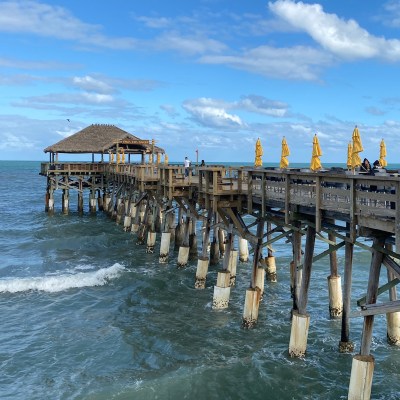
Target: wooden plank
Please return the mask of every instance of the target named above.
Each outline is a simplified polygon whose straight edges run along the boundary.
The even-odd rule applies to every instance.
[[[370,304],[362,306],[360,313],[361,316],[371,316],[381,314],[391,313],[400,311],[400,300],[394,300],[396,301],[392,301],[383,303]]]

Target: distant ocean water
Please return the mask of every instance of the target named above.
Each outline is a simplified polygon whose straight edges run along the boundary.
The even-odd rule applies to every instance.
[[[251,330],[241,329],[245,290],[249,286],[251,263],[239,263],[236,287],[232,289],[229,310],[217,311],[211,309],[213,289],[219,267],[210,266],[206,290],[194,290],[194,280],[197,262],[193,260],[182,271],[176,268],[177,254],[172,252],[168,265],[158,264],[159,240],[154,254],[147,254],[145,247],[136,245],[135,236],[125,232],[104,214],[89,215],[87,198],[83,217],[76,212],[76,193],[72,194],[71,214],[67,216],[61,215],[61,197],[56,197],[56,214],[50,218],[44,211],[46,178],[39,176],[40,162],[1,162],[0,167],[0,305],[2,320],[0,332],[0,399],[239,399],[346,399],[351,369],[351,355],[338,353],[341,321],[329,319],[327,284],[329,259],[321,259],[313,265],[308,306],[311,319],[306,358],[294,360],[288,356],[291,300],[289,286],[289,264],[292,257],[290,245],[283,240],[273,243],[278,271],[278,283],[267,283],[257,326]],[[380,316],[375,318],[372,353],[376,359],[372,390],[372,399],[398,399],[400,391],[398,372],[400,368],[400,349],[387,345],[385,318]],[[355,301],[365,294],[370,260],[369,252],[355,248],[352,300],[352,311],[357,309]],[[353,318],[350,325],[351,337],[355,344],[355,353],[359,351],[363,319]],[[325,242],[316,241],[316,253],[326,250]],[[343,268],[345,253],[338,251],[339,270]],[[386,277],[383,270],[382,284]]]

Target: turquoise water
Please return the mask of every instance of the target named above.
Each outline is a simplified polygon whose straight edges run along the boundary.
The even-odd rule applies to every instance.
[[[311,317],[307,354],[304,359],[293,359],[288,356],[291,300],[289,282],[290,245],[283,240],[273,244],[278,270],[278,283],[266,283],[264,299],[261,304],[258,325],[252,330],[243,330],[241,324],[245,291],[250,282],[250,263],[239,263],[236,287],[232,289],[229,310],[212,311],[211,304],[218,266],[210,266],[206,290],[194,290],[194,281],[197,262],[193,259],[185,269],[176,269],[177,254],[172,252],[169,265],[158,264],[159,242],[155,254],[147,254],[144,246],[136,245],[135,236],[126,232],[103,214],[78,216],[72,203],[70,216],[61,215],[61,198],[56,197],[56,214],[51,218],[44,212],[45,178],[38,175],[40,162],[0,162],[0,250],[0,304],[2,319],[0,334],[0,399],[321,399],[346,399],[351,368],[351,355],[337,353],[341,326],[340,321],[329,319],[327,284],[329,259],[321,259],[313,265],[308,310]],[[376,360],[372,391],[372,399],[398,399],[400,390],[398,375],[400,367],[400,349],[387,345],[385,318],[380,316],[375,319],[372,353]],[[357,310],[355,300],[365,294],[370,258],[369,252],[356,249],[354,258],[353,299],[352,310]],[[351,337],[358,352],[363,320],[354,317],[351,321]],[[326,250],[326,243],[316,241],[316,253]],[[339,251],[338,259],[341,271],[345,255]]]

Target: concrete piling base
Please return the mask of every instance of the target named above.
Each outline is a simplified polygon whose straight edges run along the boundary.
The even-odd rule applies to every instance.
[[[247,262],[249,259],[249,255],[248,242],[247,240],[240,237],[239,238],[239,261],[242,262]]]
[[[354,343],[351,341],[340,341],[339,344],[339,352],[342,353],[352,353],[354,350]]]
[[[261,298],[261,294],[260,290],[257,286],[256,288],[248,288],[246,291],[245,301],[243,315],[242,323],[242,327],[248,329],[252,328],[257,322],[258,318],[259,306]]]
[[[167,263],[169,258],[170,241],[171,237],[171,233],[169,232],[163,232],[161,236],[160,253],[159,259],[159,263]]]
[[[259,290],[260,298],[260,302],[262,299],[264,294],[265,282],[265,272],[264,268],[260,267],[257,269],[255,280],[255,284],[256,286]]]
[[[149,231],[147,235],[147,242],[146,253],[154,253],[154,249],[156,241],[156,232]]]
[[[204,289],[206,284],[206,278],[208,270],[209,264],[209,260],[210,259],[206,258],[199,257],[197,266],[195,282],[195,288],[198,289]]]
[[[124,218],[124,226],[123,230],[127,232],[131,230],[131,217],[130,215],[126,215]]]
[[[329,310],[331,318],[339,318],[342,316],[343,310],[342,289],[341,284],[341,276],[327,276],[328,281],[329,301]]]
[[[232,250],[231,249],[230,254],[228,269],[230,272],[230,286],[235,286],[236,279],[237,263],[238,255],[238,251],[236,250]]]
[[[229,304],[230,294],[230,272],[226,270],[218,272],[216,285],[214,287],[213,301],[212,308],[215,309],[222,309],[227,308]]]
[[[289,347],[289,355],[292,357],[303,357],[306,353],[308,334],[310,319],[310,315],[304,315],[300,314],[296,311],[292,311],[292,319],[290,340]]]
[[[276,268],[275,257],[273,256],[269,256],[265,258],[266,273],[266,277],[267,281],[273,282],[277,282],[277,277]]]
[[[186,266],[188,264],[189,252],[190,248],[188,247],[180,246],[179,248],[177,264],[178,268],[182,268]]]
[[[388,343],[392,344],[393,345],[400,346],[400,312],[393,312],[395,313],[390,313],[386,314],[387,320],[387,335]]]
[[[352,362],[351,375],[350,380],[348,396],[348,400],[369,400],[371,396],[372,381],[374,369],[374,357],[370,355],[354,355]]]

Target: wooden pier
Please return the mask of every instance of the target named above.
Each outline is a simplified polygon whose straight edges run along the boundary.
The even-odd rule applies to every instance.
[[[185,176],[184,166],[156,164],[112,164],[102,163],[42,163],[41,174],[47,177],[46,210],[54,213],[54,190],[63,190],[62,212],[68,213],[67,192],[77,191],[79,212],[83,210],[82,197],[84,190],[89,191],[89,210],[103,209],[124,224],[124,230],[136,230],[139,239],[146,244],[149,252],[153,252],[156,230],[169,235],[160,259],[168,260],[171,233],[175,234],[175,244],[179,242],[178,266],[185,267],[193,243],[195,220],[203,220],[203,248],[199,256],[195,287],[204,287],[209,262],[213,255],[208,253],[210,231],[214,233],[210,252],[223,252],[222,269],[219,273],[214,292],[213,308],[228,307],[231,288],[235,253],[233,246],[235,235],[249,242],[253,252],[252,275],[246,295],[242,325],[248,328],[253,326],[257,321],[259,303],[262,295],[266,262],[272,255],[262,259],[262,249],[283,238],[291,242],[293,250],[292,277],[293,314],[289,350],[290,356],[305,356],[309,322],[307,311],[308,291],[313,262],[323,257],[330,258],[330,309],[332,318],[342,318],[340,351],[353,351],[349,330],[353,248],[358,246],[372,253],[366,297],[358,300],[360,308],[359,315],[365,319],[360,354],[354,357],[348,398],[368,398],[372,383],[373,359],[370,353],[374,315],[388,314],[388,337],[393,344],[400,344],[400,305],[395,289],[400,280],[399,250],[400,230],[400,181],[396,173],[379,176],[353,174],[346,171],[332,170],[316,173],[305,170],[285,170],[239,167],[210,166],[193,169],[194,175]],[[344,285],[342,292],[335,251],[345,246]],[[382,287],[378,287],[381,264],[387,268],[389,281]],[[327,250],[318,255],[314,253],[315,239],[327,242]],[[390,302],[378,303],[378,295],[386,291],[390,292]],[[372,238],[372,246],[367,246],[361,237]],[[366,381],[369,389],[361,386],[360,379]],[[305,235],[305,245],[303,249],[301,237]],[[179,217],[177,221],[174,214],[178,210]]]
[[[154,145],[141,147],[141,163],[104,162],[101,149],[102,161],[87,163],[59,163],[55,160],[53,147],[50,163],[42,163],[40,174],[47,178],[45,209],[51,214],[55,212],[54,195],[57,190],[62,190],[62,212],[68,214],[70,193],[76,192],[78,197],[78,212],[84,212],[84,192],[89,192],[89,211],[93,213],[103,210],[130,232],[136,235],[137,243],[146,245],[147,253],[154,253],[157,234],[161,233],[159,263],[168,263],[172,243],[178,252],[177,267],[184,268],[190,257],[196,256],[198,261],[194,287],[200,289],[205,287],[209,265],[222,263],[214,288],[212,307],[217,310],[229,307],[230,292],[235,286],[237,260],[246,261],[252,252],[251,275],[243,307],[242,327],[249,329],[257,323],[260,302],[263,296],[265,281],[275,282],[278,277],[272,243],[285,240],[292,249],[293,259],[289,266],[291,277],[289,296],[293,299],[291,326],[288,352],[291,357],[303,357],[306,353],[310,317],[307,311],[310,278],[314,262],[324,257],[330,260],[327,267],[330,317],[341,319],[341,332],[338,347],[340,352],[353,352],[354,346],[350,339],[350,317],[358,317],[364,320],[360,351],[353,358],[348,399],[369,399],[371,394],[374,359],[370,352],[375,314],[386,314],[388,342],[400,346],[400,302],[397,298],[396,286],[400,281],[400,180],[397,172],[382,172],[375,175],[365,175],[336,168],[320,172],[298,169],[279,170],[274,168],[228,167],[217,165],[192,168],[188,177],[183,166],[158,163],[151,156],[149,164],[144,162],[144,155],[154,152]],[[355,246],[369,251],[371,255],[368,283],[364,297],[356,300],[360,311],[350,316],[353,252]],[[113,150],[124,144],[127,152],[137,152],[142,144],[140,140],[123,138],[114,143]],[[338,266],[337,250],[344,247],[343,286]],[[379,279],[382,264],[387,269],[387,283],[379,287]],[[323,241],[327,248],[319,254],[315,252],[315,240]],[[379,295],[389,292],[389,301],[379,301]],[[197,233],[201,238],[201,247],[197,243]],[[372,239],[369,246],[362,238]],[[196,231],[199,220],[203,228]]]

